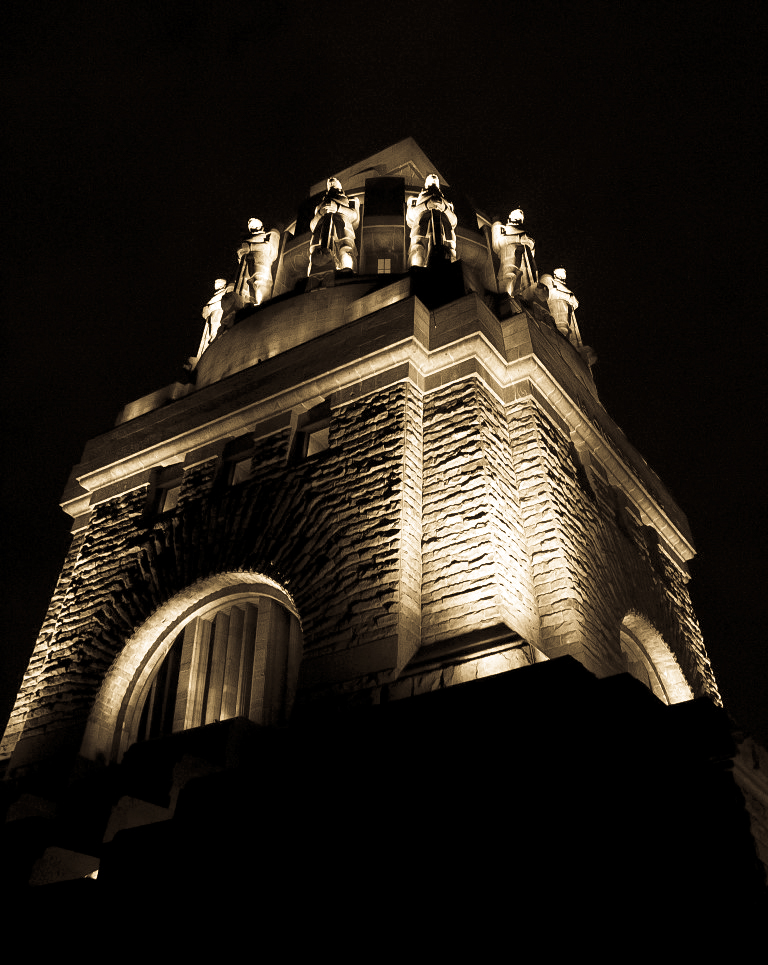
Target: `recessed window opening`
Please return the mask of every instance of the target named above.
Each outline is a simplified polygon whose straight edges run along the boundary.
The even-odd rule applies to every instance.
[[[329,422],[317,427],[309,427],[305,430],[306,448],[306,456],[311,456],[329,448]]]
[[[377,261],[377,273],[382,274],[388,274],[392,272],[391,263],[391,258],[378,258]]]
[[[254,597],[192,619],[184,626],[143,691],[136,740],[146,740],[240,716],[264,724],[276,724],[284,720],[290,703],[291,678],[297,665],[300,632],[297,618],[278,602],[268,597]]]
[[[171,512],[176,509],[181,494],[183,470],[181,464],[175,464],[171,466],[161,467],[155,470],[153,481],[148,494],[145,512],[151,515],[159,515]]]
[[[230,485],[237,485],[246,481],[250,478],[251,472],[251,457],[232,461],[229,472],[229,481]]]
[[[160,489],[158,505],[158,513],[164,513],[169,512],[176,508],[181,491],[181,483],[172,486]]]
[[[222,454],[220,467],[217,474],[216,487],[220,489],[241,484],[251,479],[254,443],[252,434],[250,433],[228,442]]]
[[[307,411],[301,412],[294,412],[292,419],[292,432],[288,447],[287,461],[294,464],[328,449],[330,444],[330,436],[331,414],[330,406],[327,400],[319,403]]]
[[[101,686],[91,709],[80,751],[88,760],[119,760],[135,741],[170,732],[177,732],[234,716],[247,716],[254,724],[278,725],[288,719],[295,697],[303,651],[301,624],[292,598],[270,577],[250,571],[222,572],[197,581],[168,599],[128,638]]]

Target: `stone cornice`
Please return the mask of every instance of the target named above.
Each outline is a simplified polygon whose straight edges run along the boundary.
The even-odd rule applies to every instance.
[[[473,374],[481,379],[505,405],[530,392],[524,383],[531,385],[604,468],[611,479],[634,502],[646,523],[653,526],[679,560],[689,560],[695,553],[684,515],[665,491],[661,483],[597,401],[580,391],[578,404],[532,350],[508,362],[481,332],[476,331],[431,352],[422,342],[417,316],[425,310],[415,298],[410,303],[410,336],[327,370],[327,361],[351,325],[328,335],[321,351],[315,346],[298,346],[291,375],[319,366],[326,370],[285,387],[270,377],[286,363],[281,356],[203,389],[154,412],[118,428],[86,447],[86,460],[74,470],[61,506],[74,517],[84,513],[93,495],[107,488],[110,494],[120,492],[120,483],[129,486],[149,469],[178,461],[191,451],[223,439],[264,428],[267,435],[276,431],[294,408],[306,405],[308,399],[358,396],[407,378],[423,391],[430,391]],[[163,439],[163,425],[179,427],[186,421],[189,428]],[[520,327],[536,324],[522,314],[513,321]],[[404,302],[376,314],[392,311],[402,316]],[[372,316],[351,324],[363,330]]]

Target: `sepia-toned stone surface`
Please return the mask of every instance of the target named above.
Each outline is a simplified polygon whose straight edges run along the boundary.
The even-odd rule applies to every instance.
[[[688,591],[688,562],[695,553],[685,514],[601,404],[591,370],[595,354],[580,342],[573,292],[558,325],[532,258],[533,239],[515,234],[514,263],[502,264],[489,219],[444,189],[451,237],[441,257],[426,258],[427,241],[439,253],[438,222],[420,218],[425,264],[406,271],[409,233],[404,214],[437,170],[410,138],[338,175],[355,218],[326,232],[317,218],[337,215],[319,183],[251,280],[251,298],[232,302],[177,381],[126,405],[113,428],[88,442],[61,499],[73,522],[70,548],[0,748],[6,771],[2,876],[12,887],[34,884],[33,909],[67,896],[81,918],[185,892],[223,903],[221,921],[234,919],[229,899],[246,896],[248,908],[296,911],[285,898],[299,883],[316,911],[326,891],[334,909],[391,904],[390,874],[372,886],[371,858],[407,856],[417,884],[417,908],[437,921],[458,895],[506,924],[510,907],[552,908],[553,868],[568,905],[581,899],[587,915],[643,906],[647,879],[669,908],[695,892],[744,905],[762,879],[742,800],[728,770],[735,750]],[[765,862],[764,760],[743,748],[735,766]],[[341,904],[325,877],[332,866],[350,890]],[[602,890],[583,889],[585,866],[603,878]],[[235,282],[222,280],[222,306]]]
[[[297,705],[349,696],[372,702],[570,653],[599,676],[625,671],[638,647],[666,682],[666,700],[706,694],[720,700],[686,587],[693,548],[685,516],[601,405],[584,355],[558,328],[543,298],[482,289],[478,281],[497,275],[487,219],[462,216],[459,231],[474,244],[471,267],[460,260],[395,275],[322,274],[240,313],[204,350],[189,384],[176,383],[125,407],[114,429],[89,442],[67,485],[63,503],[74,518],[73,541],[0,750],[16,769],[63,751],[76,755],[97,702],[101,729],[112,725],[154,643],[135,643],[142,627],[161,626],[174,599],[194,599],[195,587],[252,573],[281,588],[300,619],[303,647]],[[396,190],[412,198],[424,185],[423,156],[408,140],[377,164],[379,173],[405,172],[386,181],[389,205]],[[371,179],[349,174],[356,207]],[[306,431],[320,427],[324,445],[309,451]],[[394,214],[376,213],[376,225],[399,221]],[[130,643],[132,661],[120,661]],[[401,152],[414,154],[403,168]]]
[[[463,634],[502,625],[550,657],[571,653],[600,675],[625,669],[617,640],[622,619],[630,610],[643,614],[668,644],[695,693],[714,692],[711,674],[680,568],[660,551],[654,531],[619,513],[615,492],[598,467],[586,474],[563,423],[531,393],[506,406],[481,378],[473,375],[427,393],[407,379],[332,409],[328,449],[293,465],[288,459],[289,429],[258,439],[251,450],[252,479],[231,488],[221,483],[221,457],[193,465],[183,473],[180,497],[173,514],[152,515],[150,484],[95,505],[87,528],[76,535],[4,741],[8,747],[23,728],[26,753],[35,757],[38,744],[76,746],[100,682],[133,630],[176,593],[213,573],[249,569],[272,577],[290,593],[301,615],[305,654],[302,680],[309,688],[368,678],[394,679],[417,650]]]

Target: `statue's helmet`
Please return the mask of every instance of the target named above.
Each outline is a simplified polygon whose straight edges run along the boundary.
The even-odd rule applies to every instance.
[[[439,178],[436,174],[428,174],[425,180],[425,188],[429,187],[434,186],[439,188],[440,185]]]
[[[227,286],[227,280],[223,278],[217,278],[214,282],[215,291],[218,291],[223,288]]]
[[[342,189],[342,185],[336,177],[329,177],[327,180],[327,186],[328,190],[335,189],[341,191]]]
[[[554,274],[555,278],[562,282],[566,282],[566,269],[561,267],[554,270]]]
[[[524,213],[521,207],[517,207],[511,211],[508,218],[508,222],[512,224],[518,225],[522,225],[524,221]]]
[[[263,230],[263,224],[261,220],[257,218],[250,218],[247,224],[248,230],[253,233]]]

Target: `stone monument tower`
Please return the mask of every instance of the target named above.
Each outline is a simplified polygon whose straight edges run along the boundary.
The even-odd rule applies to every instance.
[[[281,733],[377,708],[415,706],[423,694],[477,693],[503,679],[522,694],[569,656],[575,682],[563,695],[628,672],[664,705],[704,696],[719,704],[718,691],[689,598],[687,562],[695,553],[685,515],[600,403],[591,370],[595,355],[582,342],[564,272],[539,276],[521,208],[495,224],[461,198],[411,138],[314,184],[294,223],[281,234],[253,217],[239,251],[239,274],[215,282],[199,353],[187,365],[188,377],[125,406],[112,430],[88,442],[61,502],[73,520],[71,546],[1,746],[12,781],[35,777],[41,796],[62,797],[62,773],[93,774],[140,760],[143,750],[229,728]],[[204,755],[184,744],[159,798],[133,791],[106,807],[98,833],[105,842],[151,821],[152,806],[171,824],[176,801]]]

